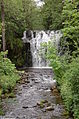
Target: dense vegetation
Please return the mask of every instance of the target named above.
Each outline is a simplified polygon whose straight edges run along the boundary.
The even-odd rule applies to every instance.
[[[62,17],[61,19],[62,5],[62,0],[55,1],[49,0],[45,0],[45,5],[42,7],[41,8],[36,6],[35,2],[32,0],[11,0],[7,2],[7,0],[4,0],[5,14],[5,18],[6,40],[6,48],[8,51],[8,56],[14,64],[18,67],[23,67],[21,66],[25,65],[26,57],[26,53],[25,53],[27,49],[25,45],[22,43],[23,31],[29,29],[33,30],[35,29],[39,30],[43,29],[47,30],[48,29],[60,29],[61,27]],[[57,1],[57,6],[56,4]],[[1,14],[1,9],[0,12]],[[50,17],[51,15],[51,19]],[[0,20],[1,22],[1,18]],[[53,6],[55,7],[52,7]]]
[[[4,1],[5,17],[5,26],[6,32],[5,30],[6,44],[6,48],[8,51],[8,58],[4,58],[4,53],[6,55],[7,51],[5,52],[0,51],[0,98],[2,94],[2,93],[6,93],[11,92],[16,83],[16,82],[19,78],[18,73],[17,75],[15,66],[20,67],[24,65],[26,60],[26,51],[27,49],[23,44],[21,39],[23,34],[23,31],[29,29],[33,30],[35,29],[42,30],[40,29],[49,30],[58,30],[60,29],[63,35],[61,39],[60,45],[61,55],[59,55],[59,53],[56,48],[49,42],[48,45],[48,53],[45,57],[50,60],[50,64],[53,68],[55,76],[53,77],[57,80],[61,94],[62,97],[67,110],[69,112],[73,115],[75,119],[79,119],[79,1],[77,0],[64,0],[66,1],[58,0],[44,0],[45,4],[41,7],[37,7],[34,1],[32,0],[3,0]],[[0,38],[2,41],[1,25],[1,17],[0,20]],[[2,50],[2,42],[1,40],[0,42],[1,46],[0,50]],[[46,44],[42,44],[45,46],[46,48]],[[1,13],[1,8],[0,10],[0,15]],[[2,0],[0,0],[1,3]],[[13,62],[14,64],[11,63]]]
[[[6,57],[8,53],[7,49],[6,51],[0,51],[0,115],[3,115],[3,112],[1,108],[1,99],[3,95],[4,97],[14,94],[12,93],[14,86],[15,88],[16,83],[20,78],[20,77],[17,71],[15,65],[10,61],[11,60]],[[1,30],[2,29],[4,28],[1,26],[1,22],[0,22],[0,50],[1,48],[1,43],[2,45],[1,39],[3,39],[3,35],[2,34],[3,30]]]
[[[61,16],[62,12],[63,5],[62,0],[44,0],[45,3],[41,11],[42,12],[43,22],[43,23],[45,30],[53,30],[51,29],[56,30],[63,28],[62,27],[62,14]]]
[[[35,2],[31,0],[11,0],[7,2],[7,0],[4,0],[5,14],[5,18],[6,40],[6,48],[8,51],[8,56],[14,64],[17,64],[15,65],[19,67],[24,66],[26,58],[25,60],[26,55],[25,50],[26,52],[26,46],[25,48],[22,42],[22,39],[24,30],[31,29],[31,30],[38,29],[43,29],[41,14],[41,10],[39,8],[37,9]],[[1,10],[0,12],[1,14]]]
[[[20,77],[17,72],[15,65],[11,63],[13,62],[9,61],[11,60],[3,56],[5,55],[9,52],[7,51],[3,52],[2,50],[0,53],[0,97],[1,99],[2,94],[9,93],[11,93],[12,90],[16,84],[16,83],[20,78]],[[1,33],[1,27],[0,28],[0,35]],[[0,25],[1,26],[1,23]]]
[[[61,95],[64,101],[64,103],[66,107],[67,111],[71,113],[75,119],[79,119],[79,8],[79,4],[78,0],[70,1],[66,0],[64,3],[63,9],[62,11],[62,15],[63,23],[62,21],[63,27],[62,31],[63,35],[63,36],[61,40],[61,45],[60,50],[62,50],[62,51],[60,56],[55,46],[50,44],[53,44],[49,42],[48,47],[48,54],[46,55],[47,59],[51,60],[50,61],[50,64],[53,68],[55,76],[54,77],[57,81],[59,85],[59,90],[60,88]],[[45,47],[45,44],[42,45]]]

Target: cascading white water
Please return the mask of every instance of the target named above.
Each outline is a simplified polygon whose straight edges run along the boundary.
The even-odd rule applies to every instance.
[[[33,67],[48,67],[49,62],[45,59],[45,54],[47,50],[48,49],[42,49],[42,52],[40,56],[40,54],[41,44],[45,42],[46,43],[48,43],[48,41],[52,41],[50,42],[53,43],[57,48],[59,43],[61,36],[62,38],[62,35],[60,31],[45,31],[47,32],[43,31],[29,31],[27,35],[27,31],[24,31],[24,35],[22,39],[24,43],[30,43],[30,45],[32,56],[32,61]]]
[[[36,3],[37,7],[39,7],[43,6],[44,2],[45,1],[39,0],[34,0]]]

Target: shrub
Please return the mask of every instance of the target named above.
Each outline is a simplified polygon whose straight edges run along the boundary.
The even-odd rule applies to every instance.
[[[74,117],[77,119],[79,119],[79,57],[75,58],[77,59],[73,59],[73,61],[69,64],[69,68],[64,74],[62,78],[62,82],[61,91],[62,97],[63,97],[68,110],[70,111],[70,110],[74,113]]]
[[[5,52],[0,52],[0,115],[4,115],[2,108],[1,97],[3,93],[7,93],[12,91],[12,90],[16,84],[17,80],[21,79],[20,78],[20,77],[17,72],[15,65],[11,63],[13,62],[9,61],[11,60],[7,58],[4,58],[4,54],[5,55],[9,52],[7,51]],[[0,35],[1,33],[1,23],[0,25]],[[0,42],[0,46],[1,48],[1,44]],[[1,34],[0,37],[1,39]]]
[[[54,77],[60,84],[60,80],[67,67],[66,63],[68,62],[66,61],[64,56],[62,57],[61,58],[58,54],[58,52],[55,46],[50,42],[48,42],[47,47],[48,50],[46,54],[46,59],[50,61],[49,65],[53,67],[54,75],[55,73]],[[46,45],[44,44],[41,45],[44,47],[46,47]]]
[[[17,73],[15,65],[13,64],[12,63],[8,58],[3,58],[4,53],[2,52],[0,52],[0,87],[2,91],[2,93],[11,92],[11,91],[15,85],[17,80],[21,79],[20,78],[18,74]],[[7,52],[7,51],[6,50],[6,52]],[[5,52],[5,54],[6,54],[6,53]]]
[[[50,41],[47,46],[48,47],[48,51],[46,55],[46,57],[49,61],[50,59],[50,66],[52,66],[54,73],[54,77],[57,81],[59,85],[60,90],[62,98],[63,98],[65,106],[66,106],[67,111],[73,113],[73,115],[75,119],[79,119],[79,56],[74,58],[73,59],[73,55],[72,57],[67,53],[62,56],[59,56],[58,52],[54,46]],[[43,45],[44,47],[44,44]]]

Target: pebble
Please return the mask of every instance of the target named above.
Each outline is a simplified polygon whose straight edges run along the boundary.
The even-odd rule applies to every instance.
[[[47,112],[48,111],[50,111],[54,110],[54,107],[53,106],[48,106],[50,107],[46,107]]]

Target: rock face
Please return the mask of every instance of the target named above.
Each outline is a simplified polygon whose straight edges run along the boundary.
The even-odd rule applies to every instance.
[[[22,73],[23,80],[22,78],[23,82],[18,84],[16,90],[17,88],[16,98],[6,100],[8,99],[3,99],[3,105],[5,113],[5,118],[23,119],[67,119],[63,116],[62,116],[65,110],[64,109],[62,102],[60,102],[56,100],[61,100],[59,96],[57,94],[57,98],[54,94],[53,95],[50,89],[50,84],[51,80],[53,85],[53,79],[52,81],[53,75],[53,73],[51,68],[33,68],[28,68],[27,70],[26,68],[24,75]],[[29,83],[26,82],[29,81]]]

